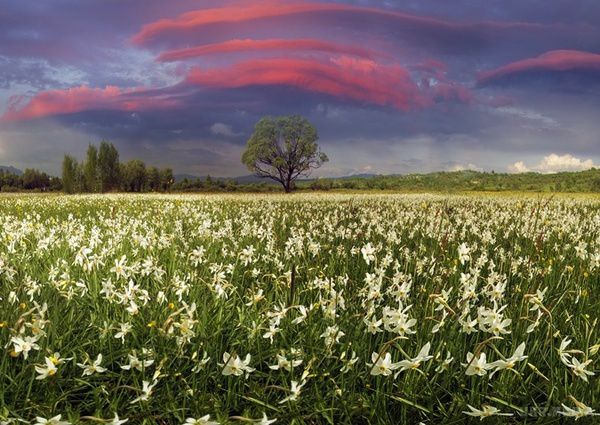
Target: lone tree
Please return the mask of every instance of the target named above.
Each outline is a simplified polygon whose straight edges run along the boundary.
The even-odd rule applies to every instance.
[[[318,140],[317,129],[304,117],[294,115],[293,116],[265,117],[256,124],[254,132],[248,141],[246,149],[242,156],[242,162],[255,174],[260,177],[269,178],[278,182],[282,185],[287,194],[293,189],[295,180],[300,176],[307,177],[312,169],[320,167],[323,163],[328,161],[328,157],[321,152],[316,142]]]

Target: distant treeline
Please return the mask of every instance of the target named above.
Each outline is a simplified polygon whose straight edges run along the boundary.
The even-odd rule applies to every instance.
[[[446,172],[439,172],[424,174],[376,176],[333,179],[319,179],[308,181],[298,182],[298,189],[327,190],[343,189],[362,190],[395,190],[403,192],[421,192],[426,191],[441,192],[464,191],[520,191],[543,192],[600,192],[600,169],[592,169],[579,172],[563,172],[551,174],[528,173],[516,174],[468,171]]]
[[[30,191],[56,191],[62,189],[62,184],[60,178],[50,176],[45,173],[35,169],[27,169],[21,174],[12,173],[8,171],[0,169],[0,190],[3,192],[15,192],[27,190]]]
[[[239,183],[234,179],[215,179],[208,176],[202,179],[200,178],[193,179],[185,178],[172,186],[172,191],[181,192],[277,192],[281,191],[280,186],[268,181],[257,183]]]
[[[69,155],[64,156],[62,167],[62,188],[67,193],[100,193],[116,191],[131,192],[143,192],[152,191],[165,192],[170,190],[174,182],[173,172],[171,168],[165,168],[159,169],[153,166],[147,167],[143,161],[136,159],[123,163],[119,162],[119,154],[116,148],[110,142],[102,141],[97,149],[95,145],[89,145],[84,162],[79,162],[73,157]]]
[[[147,166],[141,161],[136,159],[120,164],[118,150],[109,142],[101,142],[99,149],[92,145],[88,149],[85,161],[79,162],[69,154],[64,157],[62,179],[34,169],[27,169],[21,174],[0,170],[0,191],[5,192],[32,191],[42,192],[63,190],[68,193],[122,191],[129,192],[164,191],[183,192],[279,192],[281,187],[267,180],[257,183],[237,182],[233,179],[211,178],[184,179],[175,183],[172,169]],[[600,169],[591,169],[586,171],[549,174],[528,173],[516,174],[471,171],[439,172],[425,174],[323,178],[296,182],[297,189],[306,191],[315,190],[357,190],[374,191],[387,190],[403,192],[503,191],[556,192],[587,192],[600,193]]]

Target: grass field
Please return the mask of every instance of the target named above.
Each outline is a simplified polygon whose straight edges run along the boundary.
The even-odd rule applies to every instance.
[[[581,417],[578,423],[599,423],[594,411],[600,409],[600,382],[597,377],[600,343],[600,199],[591,197],[393,195],[305,194],[298,195],[160,196],[6,196],[0,200],[0,423],[77,424],[81,423],[214,424],[357,424],[524,423],[559,423]]]

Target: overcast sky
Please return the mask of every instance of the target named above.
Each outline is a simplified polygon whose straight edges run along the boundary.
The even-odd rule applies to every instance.
[[[333,176],[360,173],[406,173],[467,168],[513,172],[587,169],[600,163],[600,0],[454,0],[358,1],[70,0],[2,0],[0,11],[0,165],[37,168],[58,174],[64,152],[83,158],[87,145],[107,138],[119,148],[123,160],[141,158],[151,165],[170,166],[178,173],[223,176],[248,174],[239,157],[255,123],[264,115],[303,114],[318,127],[321,147],[331,159],[317,174]]]

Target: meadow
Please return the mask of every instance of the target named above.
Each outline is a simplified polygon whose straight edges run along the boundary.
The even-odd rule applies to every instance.
[[[290,195],[205,195],[5,196],[0,199],[0,395],[0,423],[61,425],[85,423],[206,424],[343,424],[562,423],[599,423],[600,387],[598,372],[600,344],[600,197],[553,197],[509,195],[382,195],[317,193]]]

